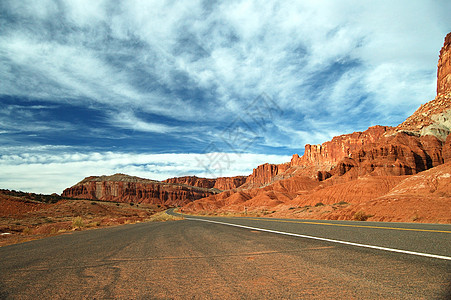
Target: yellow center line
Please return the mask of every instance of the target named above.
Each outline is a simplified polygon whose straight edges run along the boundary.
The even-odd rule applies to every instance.
[[[274,222],[295,223],[307,224],[322,225],[335,226],[350,227],[371,228],[377,229],[398,230],[411,231],[430,232],[447,233],[451,233],[451,231],[437,230],[418,229],[404,228],[393,227],[371,226],[354,225],[346,224],[324,223],[321,222],[303,221],[278,220],[274,220],[262,218],[246,218],[251,220],[266,221]]]

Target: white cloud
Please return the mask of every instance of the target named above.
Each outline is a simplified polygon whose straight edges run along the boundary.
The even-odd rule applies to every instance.
[[[111,118],[116,126],[145,132],[166,133],[172,132],[177,130],[177,127],[171,127],[164,124],[160,124],[151,122],[147,122],[142,120],[135,116],[133,112],[127,111],[124,111],[116,113],[111,113]]]
[[[191,153],[181,154],[140,154],[105,152],[76,153],[70,152],[56,154],[42,154],[28,153],[4,155],[0,156],[0,167],[3,171],[0,175],[0,183],[2,188],[12,189],[42,193],[61,193],[64,189],[73,185],[85,177],[95,175],[110,175],[116,173],[124,173],[149,179],[162,180],[175,176],[196,175],[200,177],[213,177],[243,175],[249,175],[255,167],[266,162],[275,163],[282,163],[290,160],[290,156],[250,154],[217,153],[195,154]],[[211,164],[213,157],[216,163]],[[208,171],[205,167],[209,167]]]
[[[106,20],[107,16],[106,13],[107,5],[107,1],[101,0],[92,1],[88,0],[77,0],[75,1],[65,1],[64,4],[66,10],[67,16],[71,21],[80,26],[86,26],[96,24]]]
[[[0,43],[0,94],[93,106],[110,112],[111,118],[105,120],[115,127],[147,132],[172,133],[176,131],[207,139],[220,135],[215,127],[205,128],[206,124],[222,124],[239,116],[254,99],[263,92],[268,93],[287,114],[271,119],[274,129],[261,132],[266,146],[294,147],[301,150],[305,143],[320,143],[338,133],[347,133],[370,125],[400,122],[421,104],[433,98],[438,51],[451,24],[447,14],[451,9],[450,1],[264,1],[228,1],[217,4],[207,1],[174,2],[170,1],[61,1],[62,5],[52,1],[5,1]],[[183,129],[136,116],[136,111],[168,117],[189,124]],[[334,77],[329,76],[337,69],[340,62],[343,69]],[[28,22],[11,22],[9,15]]]

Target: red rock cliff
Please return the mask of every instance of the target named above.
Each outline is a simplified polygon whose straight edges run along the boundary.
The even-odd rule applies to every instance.
[[[184,184],[197,187],[208,188],[214,188],[220,190],[228,190],[237,188],[245,183],[247,176],[224,177],[214,178],[215,179],[207,178],[200,178],[196,176],[186,176],[182,177],[176,177],[167,179],[162,182]]]
[[[294,156],[291,162],[291,166],[315,166],[323,170],[328,170],[335,166],[339,161],[348,156],[353,152],[359,149],[365,145],[376,143],[387,131],[391,130],[391,127],[383,126],[376,126],[368,128],[365,132],[356,132],[335,137],[330,141],[328,141],[320,145],[313,145],[307,144],[305,147],[305,151],[303,156],[299,158]]]
[[[397,134],[389,137],[381,137],[378,143],[366,145],[351,153],[348,158],[341,160],[333,170],[331,170],[332,175],[343,175],[352,169],[354,172],[351,178],[355,178],[366,174],[381,175],[395,175],[395,176],[415,174],[437,166],[443,164],[444,160],[442,152],[443,142],[431,135],[420,137],[412,136],[401,132]]]
[[[215,184],[215,179],[204,178],[200,178],[196,176],[184,176],[182,177],[176,177],[167,179],[162,182],[164,182],[168,183],[183,184],[199,187],[206,188],[213,188]]]
[[[237,188],[241,186],[245,183],[248,176],[237,176],[233,177],[222,177],[216,178],[214,188],[221,190],[229,190]]]
[[[437,94],[447,93],[451,92],[451,33],[448,33],[445,38],[444,45],[440,52],[439,59],[437,67],[438,67],[437,72]]]
[[[246,183],[242,186],[249,187],[256,187],[264,185],[270,183],[275,176],[280,174],[286,171],[290,167],[290,163],[278,164],[271,164],[265,163],[267,164],[259,165],[257,168],[253,169],[253,173],[247,177]]]
[[[88,177],[75,185],[63,191],[63,196],[84,199],[102,200],[106,201],[144,203],[157,204],[172,206],[180,206],[195,200],[215,194],[214,190],[203,188],[190,186],[182,184],[167,183],[130,176],[122,174],[117,174],[110,176],[94,176]]]

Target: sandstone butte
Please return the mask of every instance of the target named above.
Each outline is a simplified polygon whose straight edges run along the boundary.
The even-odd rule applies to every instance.
[[[123,174],[116,174],[109,176],[94,176],[88,177],[71,187],[64,190],[61,196],[85,199],[121,202],[157,204],[168,206],[180,206],[192,201],[218,193],[218,189],[192,186],[180,183],[175,183],[163,182],[131,176]]]
[[[340,135],[320,145],[306,145],[303,156],[294,154],[290,162],[279,164],[263,164],[254,169],[252,175],[211,179],[192,176],[171,178],[161,182],[119,174],[111,176],[89,177],[63,192],[63,196],[123,202],[137,202],[182,206],[182,211],[192,213],[222,213],[262,212],[271,216],[303,218],[342,219],[352,219],[357,212],[364,212],[373,221],[407,221],[451,223],[451,32],[446,37],[439,56],[437,75],[437,95],[435,99],[421,106],[404,122],[396,127],[382,126],[369,127],[366,131]]]

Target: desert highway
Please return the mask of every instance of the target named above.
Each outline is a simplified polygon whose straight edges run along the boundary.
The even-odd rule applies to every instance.
[[[0,299],[273,299],[277,298],[292,299],[451,299],[451,225],[298,220],[283,220],[259,218],[201,217],[184,215],[184,220],[176,221],[132,224],[108,228],[77,232],[0,248]]]

